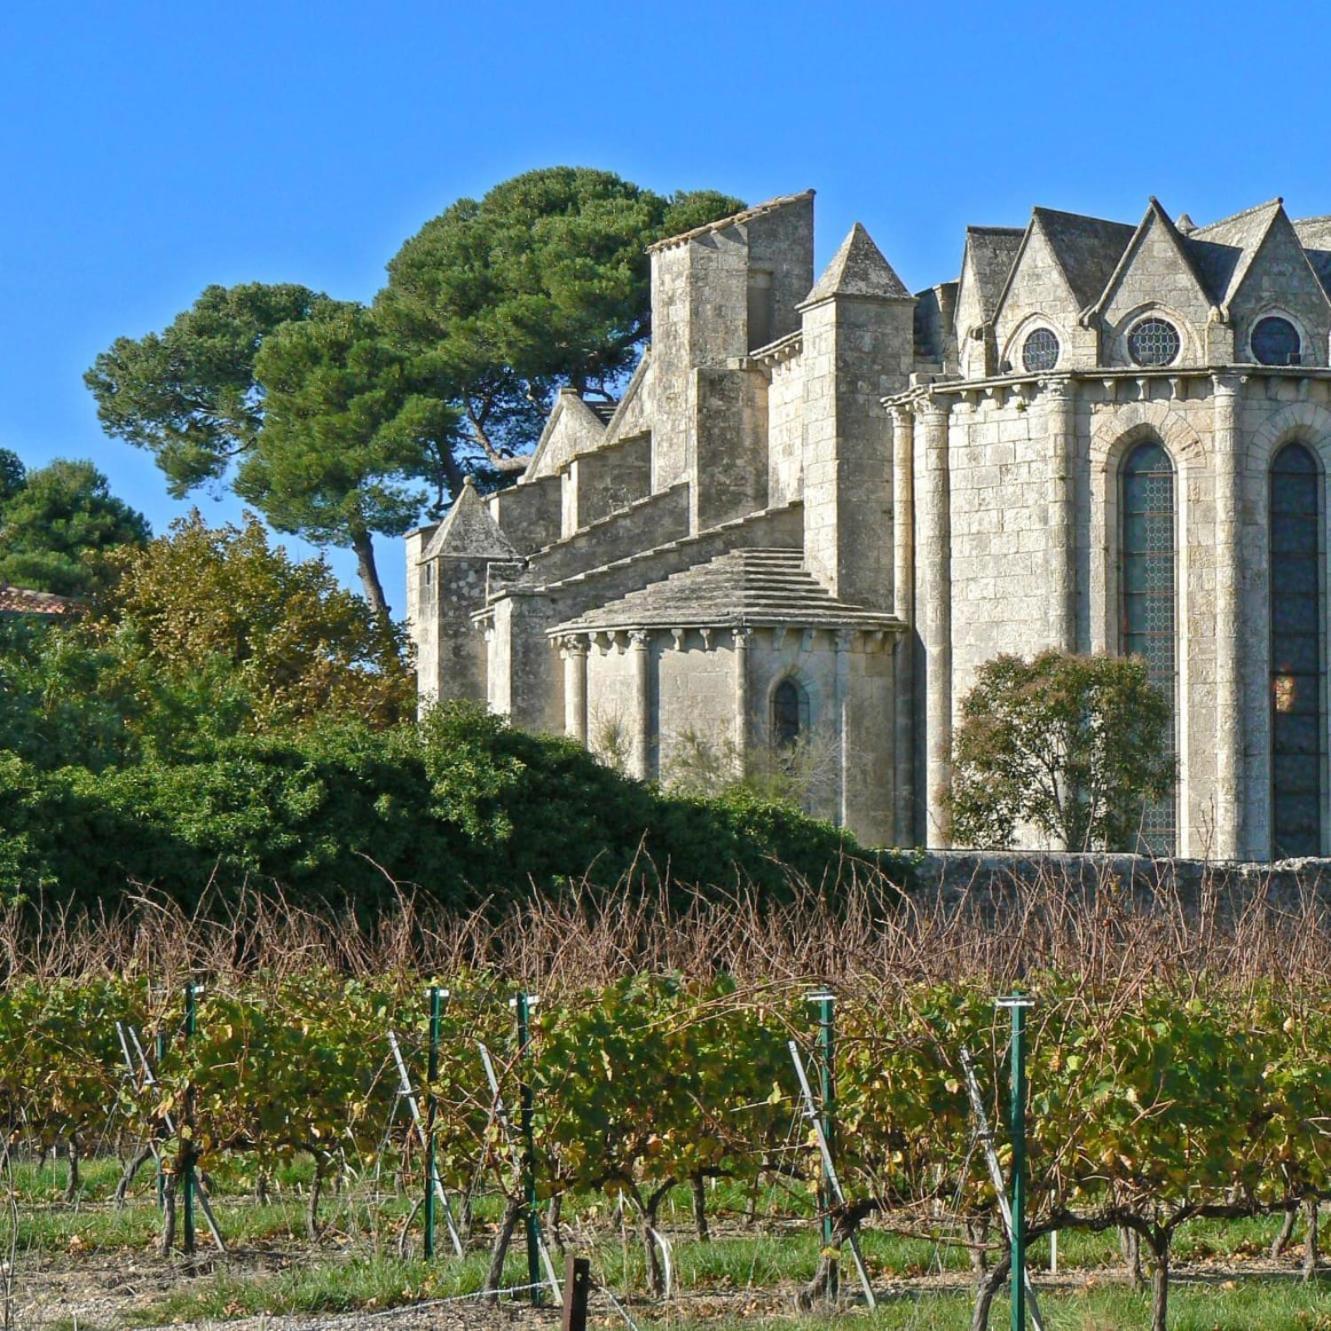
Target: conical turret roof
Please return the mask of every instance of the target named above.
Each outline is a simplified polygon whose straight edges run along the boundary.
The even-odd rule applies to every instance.
[[[865,297],[885,299],[912,299],[911,294],[888,263],[862,224],[856,222],[807,298],[807,304],[836,296]]]
[[[468,476],[454,505],[431,539],[423,557],[429,559],[442,555],[465,556],[499,559],[517,559],[519,554],[504,535],[475,488],[472,478]]]

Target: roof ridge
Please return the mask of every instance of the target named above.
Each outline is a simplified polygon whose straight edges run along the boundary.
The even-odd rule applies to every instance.
[[[1283,196],[1277,196],[1262,202],[1199,227],[1191,234],[1195,237],[1210,230],[1252,215],[1270,207],[1283,207]]]
[[[1054,217],[1069,218],[1102,224],[1123,227],[1129,230],[1135,229],[1135,224],[1098,216],[1093,214],[1056,209],[1041,205],[1033,205],[1032,210],[1033,214],[1039,214]]]
[[[815,191],[811,188],[797,193],[775,197],[761,203],[748,207],[728,216],[657,241],[647,247],[646,252],[651,254],[754,219],[794,203],[814,198]]]

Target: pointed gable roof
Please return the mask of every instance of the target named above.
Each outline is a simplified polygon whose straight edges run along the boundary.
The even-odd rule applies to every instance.
[[[435,532],[421,558],[430,559],[442,556],[460,556],[496,559],[519,559],[519,553],[504,536],[489,509],[476,490],[470,474],[465,480],[462,490],[449,513]]]
[[[1090,216],[1037,207],[1033,211],[1033,222],[1040,227],[1081,310],[1094,303],[1104,289],[1134,235],[1134,228],[1130,225]]]
[[[910,300],[914,298],[888,263],[862,224],[857,221],[803,303],[809,304],[837,296],[860,297],[894,300]]]
[[[1147,236],[1158,228],[1166,236],[1178,258],[1180,267],[1193,281],[1204,303],[1212,307],[1216,304],[1209,287],[1198,268],[1196,258],[1189,246],[1189,240],[1180,233],[1155,196],[1151,196],[1145,213],[1098,298],[1084,312],[1103,312],[1141,250]]]
[[[966,248],[963,258],[961,284],[965,283],[969,272],[976,288],[979,308],[985,321],[993,316],[1026,233],[1026,228],[990,227],[969,226],[966,233]]]
[[[583,399],[573,388],[561,389],[547,418],[535,448],[530,456],[519,483],[528,482],[541,474],[540,466],[564,415],[567,411],[580,419],[593,431],[594,436],[605,433],[609,419],[613,419],[613,412],[608,416],[596,410],[594,406]]]
[[[1310,264],[1324,288],[1331,297],[1331,217],[1321,216],[1311,218],[1294,220],[1292,224]]]
[[[1282,199],[1276,199],[1200,229],[1192,241],[1199,239],[1212,252],[1223,251],[1226,257],[1224,272],[1217,271],[1217,280],[1223,275],[1223,285],[1217,284],[1216,300],[1228,318],[1234,302],[1252,273],[1261,267],[1260,258],[1266,252],[1283,245],[1288,253],[1297,252],[1307,266],[1308,283],[1327,299],[1326,279],[1318,263],[1318,254],[1308,252],[1298,226],[1290,220],[1284,209]]]
[[[1228,306],[1244,280],[1264,239],[1283,211],[1282,200],[1277,198],[1195,230],[1186,241],[1207,281],[1214,304],[1223,307]]]

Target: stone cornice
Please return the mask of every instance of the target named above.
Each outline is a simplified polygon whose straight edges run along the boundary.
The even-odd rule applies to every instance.
[[[986,395],[1025,389],[1041,389],[1054,384],[1102,383],[1115,381],[1216,379],[1225,376],[1234,376],[1245,382],[1257,378],[1308,380],[1331,382],[1331,367],[1301,366],[1290,367],[1236,363],[1224,365],[1204,365],[1148,367],[1122,366],[1075,369],[1059,375],[1046,373],[1012,374],[976,379],[947,378],[912,387],[901,393],[880,398],[880,404],[891,409],[915,410],[933,398],[949,396]]]

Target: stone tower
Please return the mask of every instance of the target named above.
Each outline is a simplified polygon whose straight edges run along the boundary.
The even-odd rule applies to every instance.
[[[893,606],[891,434],[883,399],[906,388],[915,362],[914,315],[916,303],[861,224],[856,223],[800,308],[803,343],[803,496],[805,561],[810,571],[837,597],[887,611]]]

